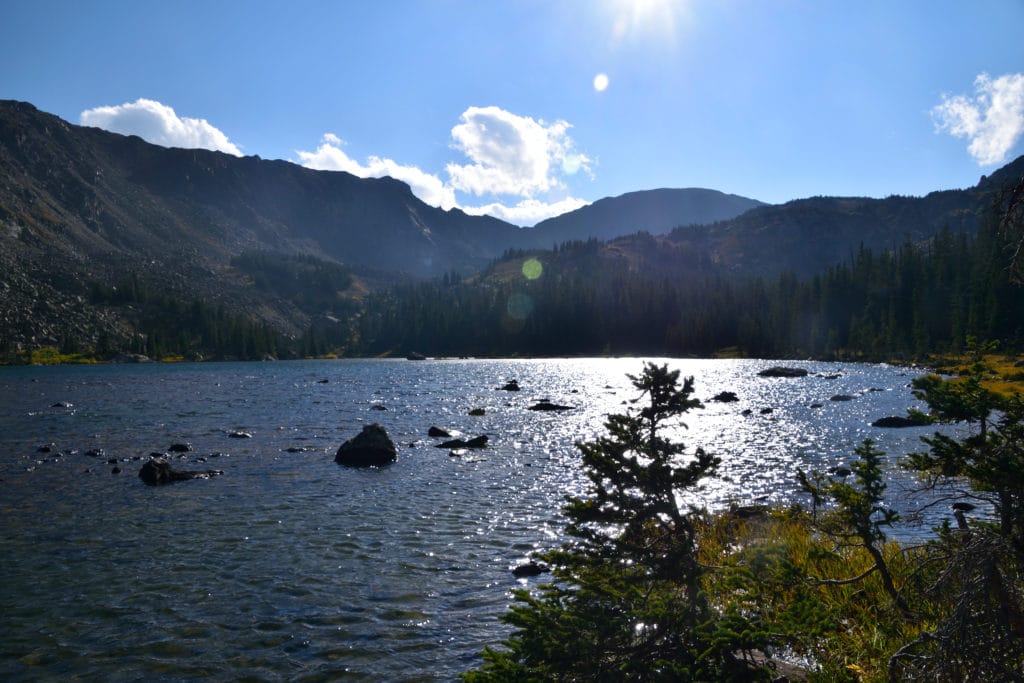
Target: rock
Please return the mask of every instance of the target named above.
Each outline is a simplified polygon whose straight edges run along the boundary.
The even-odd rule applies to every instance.
[[[838,402],[852,401],[856,397],[849,395],[838,394],[833,396],[828,400]]]
[[[555,404],[546,399],[543,399],[531,407],[527,408],[532,411],[565,411],[574,409],[574,406],[568,406]]]
[[[844,478],[852,474],[852,470],[844,466],[838,466],[836,467],[832,468],[828,471],[837,477]]]
[[[95,458],[96,457],[101,457],[105,455],[105,451],[101,448],[92,449],[85,451],[84,455]]]
[[[50,405],[53,408],[72,408],[73,404],[69,402],[56,402]]]
[[[466,449],[477,449],[487,447],[488,437],[485,435],[480,435],[469,440],[457,439],[446,441],[436,445],[437,448],[446,448],[451,450]]]
[[[506,384],[499,388],[499,390],[510,391],[520,391],[521,389],[516,379],[511,379]]]
[[[952,509],[956,511],[965,512],[969,512],[974,510],[976,506],[970,503],[960,501],[952,504]]]
[[[120,467],[116,466],[112,468],[111,473],[117,475],[115,474],[120,474],[122,471]]]
[[[822,403],[813,403],[809,405],[809,408],[815,409],[824,407]]]
[[[773,408],[769,407],[765,407],[760,410],[760,414],[764,415],[773,413]]]
[[[549,571],[549,568],[544,564],[532,561],[517,565],[512,570],[512,575],[518,578],[533,577]]]
[[[742,415],[747,416],[751,415],[753,411],[749,408],[744,410],[741,413]]]
[[[717,394],[709,400],[711,401],[727,403],[731,402],[735,402],[740,401],[736,393],[729,391],[724,391]]]
[[[766,517],[771,509],[768,505],[743,505],[730,508],[729,513],[734,517],[738,519],[745,520]]]
[[[841,373],[820,373],[818,376],[824,379],[832,380],[837,379],[841,377]]]
[[[422,361],[428,359],[424,354],[417,352],[412,352],[407,355],[407,360],[414,361]]]
[[[152,361],[148,356],[140,354],[119,354],[111,361],[115,363],[147,363]]]
[[[343,443],[339,448],[336,454],[335,461],[339,464],[352,467],[370,467],[387,465],[397,460],[397,449],[384,428],[380,424],[375,423],[364,427],[359,434]]]
[[[177,443],[172,445],[168,448],[169,452],[178,453],[188,452],[192,450],[191,444],[185,443]]]
[[[370,410],[377,411],[386,411],[388,410],[386,406],[382,404],[375,404],[371,405]]]
[[[227,434],[231,438],[252,438],[252,434],[247,432],[241,431],[232,431]]]
[[[481,408],[475,408],[470,410],[468,414],[471,416],[481,416],[485,415],[485,409]]]
[[[898,416],[889,416],[878,419],[871,423],[871,426],[881,428],[903,428],[924,426],[930,423],[926,418],[921,418]]]
[[[316,382],[320,384],[325,384],[329,383],[329,380],[325,378],[326,379],[321,379]]]
[[[446,438],[450,437],[450,433],[443,429],[435,426],[431,426],[428,430],[428,436],[438,438]]]
[[[1013,367],[1024,367],[1024,360],[1017,360],[1013,365]]]
[[[140,468],[138,477],[147,485],[160,485],[194,479],[205,479],[224,473],[219,470],[193,471],[175,471],[168,462],[162,458],[153,457]]]
[[[50,453],[54,451],[57,447],[55,443],[50,443],[48,444],[44,444],[37,447],[36,452],[39,453]]]
[[[765,377],[804,377],[808,375],[808,370],[801,368],[795,368],[789,367],[775,366],[758,372],[758,376]]]

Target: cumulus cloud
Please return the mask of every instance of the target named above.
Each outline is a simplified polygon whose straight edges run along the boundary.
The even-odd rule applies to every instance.
[[[366,164],[362,164],[348,156],[342,148],[344,142],[336,135],[329,133],[323,136],[321,143],[314,152],[302,151],[296,152],[302,165],[311,169],[344,171],[360,177],[380,177],[389,176],[407,183],[415,195],[424,202],[447,210],[457,206],[453,189],[449,187],[438,177],[413,166],[403,165],[391,159],[374,156],[369,157]]]
[[[459,208],[472,215],[489,215],[520,225],[532,225],[541,220],[573,210],[589,202],[571,197],[548,201],[537,196],[557,190],[564,190],[563,177],[591,171],[591,159],[577,150],[568,133],[571,125],[562,120],[549,124],[492,107],[469,107],[451,132],[452,148],[464,154],[472,163],[462,165],[451,163],[446,165],[448,182],[415,166],[401,164],[391,159],[371,155],[364,163],[350,157],[343,148],[345,144],[336,134],[326,133],[315,151],[297,150],[298,163],[310,169],[345,171],[361,177],[392,177],[407,183],[414,194],[426,203],[446,209]],[[497,201],[478,206],[463,206],[458,202],[456,191],[479,196],[512,196],[514,204]]]
[[[969,139],[968,151],[979,165],[1001,164],[1024,132],[1024,74],[1009,74],[993,79],[985,72],[975,78],[975,93],[973,97],[962,95],[950,96],[944,94],[942,103],[934,107],[931,112],[937,131]]]
[[[523,200],[513,206],[507,206],[499,203],[495,203],[474,207],[461,207],[465,213],[473,215],[489,215],[520,226],[532,226],[543,220],[575,210],[590,203],[584,200],[572,197],[553,202],[544,202],[534,199]]]
[[[446,166],[452,188],[476,195],[512,195],[531,198],[540,193],[564,187],[558,176],[559,171],[570,175],[581,170],[590,171],[590,159],[574,150],[574,143],[568,135],[570,124],[561,120],[551,124],[510,113],[497,107],[469,107],[460,117],[461,122],[452,129],[453,148],[465,154],[472,163],[464,165],[451,163]]]
[[[141,98],[136,101],[115,106],[103,106],[83,111],[80,115],[80,124],[127,135],[136,135],[151,143],[167,147],[198,148],[219,151],[242,157],[240,149],[221,131],[204,119],[179,117],[172,108],[154,100]]]

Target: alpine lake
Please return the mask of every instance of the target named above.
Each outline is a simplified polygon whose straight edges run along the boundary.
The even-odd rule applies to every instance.
[[[546,360],[335,360],[247,363],[142,364],[0,368],[0,677],[4,680],[283,680],[446,681],[479,664],[483,646],[498,645],[509,629],[501,622],[514,588],[535,585],[546,578],[516,578],[511,570],[532,554],[563,542],[563,500],[587,491],[576,443],[601,436],[606,415],[631,410],[638,395],[627,374],[640,374],[643,358]],[[809,372],[800,378],[763,378],[757,372],[777,363],[768,361],[649,359],[693,376],[705,408],[691,412],[673,437],[722,457],[719,475],[685,496],[687,502],[716,511],[735,503],[785,505],[805,500],[797,487],[797,469],[826,471],[849,463],[855,446],[870,436],[886,454],[888,495],[905,520],[894,535],[925,535],[950,512],[941,506],[924,509],[918,481],[896,463],[935,428],[880,429],[871,421],[924,406],[913,397],[908,383],[922,371],[886,365],[788,362]],[[337,448],[371,422],[383,425],[398,447],[398,461],[384,468],[347,468],[333,461]],[[176,470],[221,470],[219,477],[148,487],[136,475],[151,453],[166,453]],[[448,451],[426,433],[434,425],[458,437],[489,436],[486,448]],[[529,407],[546,398],[571,410],[532,412]],[[722,390],[736,392],[735,403],[709,401]],[[173,444],[188,444],[192,450],[170,453]],[[514,378],[521,391],[500,390]]]

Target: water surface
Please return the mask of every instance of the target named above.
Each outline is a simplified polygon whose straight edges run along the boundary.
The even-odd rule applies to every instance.
[[[6,680],[85,678],[115,680],[211,678],[217,680],[450,680],[478,663],[479,650],[507,635],[498,617],[506,611],[512,588],[528,584],[508,571],[535,549],[552,547],[561,539],[563,497],[585,491],[575,442],[601,435],[605,414],[625,411],[636,394],[625,374],[640,372],[643,362],[635,359],[576,359],[572,360],[354,361],[0,368],[0,676]],[[854,446],[866,437],[877,439],[892,463],[930,429],[883,430],[870,427],[872,420],[920,406],[908,390],[913,371],[881,365],[802,363],[812,374],[798,379],[757,378],[766,361],[672,360],[668,364],[697,379],[697,395],[706,400],[723,389],[738,393],[739,403],[713,403],[687,417],[681,440],[722,456],[721,474],[690,499],[716,509],[730,503],[794,501],[796,468],[823,470],[849,462]],[[332,461],[337,447],[371,421],[383,424],[399,447],[399,461],[384,469],[341,468]],[[148,488],[135,476],[144,459],[177,443],[190,443],[193,450],[173,460],[178,469],[221,469],[223,477]],[[490,448],[453,457],[426,434],[432,424],[464,436],[489,435]],[[921,502],[908,494],[914,479],[891,466],[888,480],[894,504],[910,517]],[[538,413],[526,409],[542,397],[577,408],[563,413]],[[495,389],[514,377],[523,388],[517,394]],[[946,513],[934,510],[925,527]]]

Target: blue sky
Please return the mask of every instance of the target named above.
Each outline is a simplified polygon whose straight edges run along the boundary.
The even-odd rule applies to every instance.
[[[603,197],[658,187],[707,187],[775,203],[816,195],[883,196],[965,187],[1024,152],[1024,0],[836,2],[821,0],[568,0],[274,1],[0,0],[0,98],[24,100],[70,121],[139,135],[161,145],[205,147],[357,173],[399,177],[428,203],[494,215],[524,225]]]

